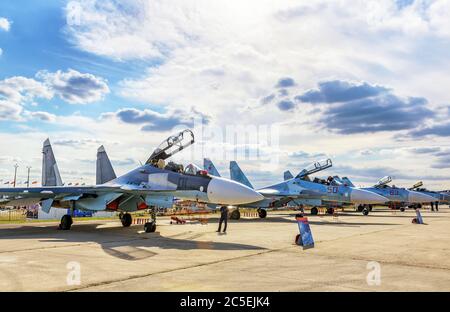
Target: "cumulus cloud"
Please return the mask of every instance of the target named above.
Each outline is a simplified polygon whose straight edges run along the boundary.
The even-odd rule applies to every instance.
[[[296,84],[294,79],[289,77],[284,77],[286,78],[281,78],[278,82],[275,87],[278,88],[285,88],[294,87]]]
[[[188,112],[177,110],[161,113],[149,109],[141,110],[133,108],[125,108],[113,113],[106,113],[102,115],[102,118],[116,118],[122,122],[130,124],[141,125],[141,131],[167,131],[172,129],[177,126],[184,125],[188,127],[194,127],[194,118],[199,118],[208,124],[209,117],[194,110],[190,112]]]
[[[7,31],[9,31],[11,26],[11,22],[6,18],[2,17],[0,17],[0,30]]]
[[[335,80],[331,81],[320,82],[317,90],[310,90],[301,95],[297,96],[296,99],[302,102],[313,103],[331,103],[346,102],[380,95],[387,92],[389,90],[383,86],[371,85],[366,82],[357,83],[346,81]]]
[[[110,91],[106,80],[88,73],[81,73],[74,70],[70,69],[66,72],[59,70],[55,73],[51,73],[46,71],[42,71],[37,74],[37,78],[45,82],[52,91],[58,96],[65,101],[72,104],[86,104],[102,100]]]
[[[0,80],[0,119],[7,120],[19,120],[23,118],[24,106],[28,104],[35,104],[35,100],[40,99],[44,99],[51,100],[55,95],[67,102],[73,104],[84,104],[102,100],[105,94],[109,93],[109,89],[104,79],[90,74],[83,74],[73,70],[65,72],[59,71],[52,73],[45,71],[38,72],[35,78],[28,78],[20,76],[13,77]],[[51,114],[43,112],[28,113],[27,116],[35,117],[45,121],[53,121],[55,116]]]
[[[41,111],[37,111],[35,112],[26,112],[26,114],[33,118],[36,118],[46,122],[52,122],[56,121],[56,115],[47,112]]]
[[[296,97],[300,102],[314,104],[328,104],[323,107],[322,114],[318,122],[318,125],[341,134],[368,133],[387,131],[392,131],[407,130],[415,128],[426,120],[435,116],[435,113],[427,107],[428,103],[427,99],[414,97],[402,98],[392,93],[392,90],[381,86],[372,85],[366,82],[358,83],[333,80],[335,81],[321,82],[318,89],[308,91]]]
[[[427,137],[428,136],[446,137],[450,136],[450,123],[445,123],[443,124],[439,124],[427,127],[423,127],[419,129],[409,132],[409,135],[415,138]]]
[[[294,102],[290,100],[281,100],[277,105],[280,110],[285,111],[291,110],[296,107],[295,106]]]
[[[84,145],[93,145],[91,144],[97,145],[102,144],[102,141],[95,139],[89,138],[86,138],[82,139],[69,139],[57,140],[53,142],[54,145],[67,146],[79,146],[77,147]]]
[[[408,130],[414,128],[419,124],[423,123],[426,119],[434,116],[434,112],[426,107],[427,101],[419,98],[414,98],[402,99],[393,95],[390,95],[382,97],[352,101],[330,107],[324,111],[323,116],[318,123],[324,127],[342,134],[365,133],[370,133],[384,131],[391,131]]]
[[[18,76],[16,77],[8,78],[0,81],[0,119],[6,120],[10,119],[15,120],[21,119],[21,112],[22,114],[24,104],[32,101],[36,98],[52,99],[52,93],[47,86],[40,82],[33,79]]]

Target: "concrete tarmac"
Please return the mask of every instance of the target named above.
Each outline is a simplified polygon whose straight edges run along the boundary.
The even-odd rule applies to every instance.
[[[376,208],[368,217],[357,213],[342,213],[336,218],[329,216],[309,217],[316,248],[305,250],[293,243],[298,230],[294,212],[270,212],[267,219],[242,218],[237,221],[230,221],[227,235],[216,233],[218,219],[212,216],[208,225],[197,223],[171,226],[169,218],[159,218],[157,233],[144,233],[141,224],[124,229],[118,221],[88,221],[75,223],[70,231],[57,231],[57,222],[8,225],[0,224],[0,291],[450,291],[450,209],[441,207],[440,212],[422,211],[426,225],[417,225],[410,222],[416,214],[411,210],[401,213]]]

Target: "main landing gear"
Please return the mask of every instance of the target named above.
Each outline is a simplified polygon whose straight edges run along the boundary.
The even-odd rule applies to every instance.
[[[240,213],[239,209],[236,209],[232,211],[230,215],[230,219],[235,220],[239,220],[240,218]]]
[[[70,230],[71,228],[72,223],[73,225],[73,220],[71,215],[64,215],[61,219],[59,226],[59,229],[62,230]]]
[[[123,214],[122,212],[119,216],[120,219],[123,226],[124,227],[130,227],[132,223],[132,218],[131,214],[127,213]]]
[[[264,209],[259,208],[257,211],[259,216],[259,217],[263,219],[267,217],[267,211]]]
[[[150,222],[146,222],[144,225],[144,231],[147,233],[152,233],[156,231],[156,214],[155,209],[151,209],[151,213],[152,221]],[[119,217],[124,228],[125,227],[130,227],[132,223],[132,218],[131,214],[127,213],[120,213]]]
[[[360,205],[357,207],[357,211],[362,213],[362,214],[366,216],[369,215],[369,212],[372,211],[372,205]]]
[[[64,215],[61,219],[60,223],[58,227],[59,230],[70,230],[73,223],[72,215],[74,214],[75,206],[75,202],[73,201],[71,201],[70,206],[70,214]]]

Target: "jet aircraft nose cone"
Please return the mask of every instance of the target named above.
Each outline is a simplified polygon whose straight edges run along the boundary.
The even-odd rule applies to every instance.
[[[438,201],[438,199],[426,194],[421,193],[416,191],[409,191],[408,198],[409,203],[428,203]]]
[[[208,185],[207,190],[207,195],[210,202],[216,204],[237,205],[255,202],[259,201],[264,199],[264,196],[250,188],[240,183],[230,180],[222,178],[217,177],[213,177]]]
[[[389,201],[387,198],[376,193],[356,188],[352,188],[351,195],[350,193],[350,198],[352,203],[363,204],[382,204]]]

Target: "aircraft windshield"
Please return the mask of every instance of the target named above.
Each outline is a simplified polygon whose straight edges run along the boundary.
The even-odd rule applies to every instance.
[[[195,164],[188,164],[190,165],[186,166],[184,173],[186,174],[193,175],[198,175],[196,174],[203,170]]]
[[[422,186],[423,186],[423,182],[421,181],[419,181],[413,185],[411,189],[416,189]]]
[[[176,135],[171,136],[162,142],[158,147],[152,154],[148,160],[147,160],[146,164],[155,164],[160,160],[164,160],[169,158],[173,155],[187,147],[191,145],[195,142],[194,137],[192,131],[187,129],[181,132]]]
[[[304,178],[304,177],[309,175],[326,169],[332,167],[332,163],[331,159],[328,159],[324,160],[318,161],[310,165],[304,169],[298,174],[297,178]]]
[[[386,176],[382,178],[381,178],[375,186],[376,187],[380,187],[385,186],[389,183],[392,182],[392,178],[390,176]]]

